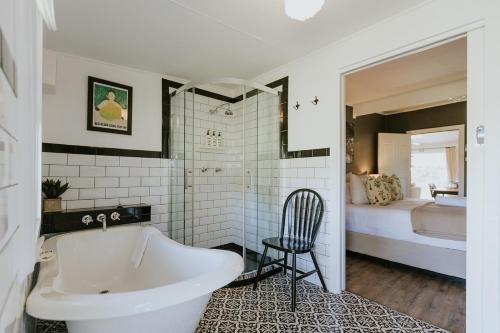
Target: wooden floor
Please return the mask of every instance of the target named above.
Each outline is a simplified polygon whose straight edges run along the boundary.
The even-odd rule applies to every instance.
[[[465,332],[465,283],[463,279],[452,278],[365,256],[347,252],[347,290],[354,293],[392,308],[398,311],[412,316],[453,332]]]

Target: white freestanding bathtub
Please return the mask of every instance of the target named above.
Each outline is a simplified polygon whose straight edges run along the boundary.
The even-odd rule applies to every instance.
[[[239,255],[226,251],[195,248],[182,245],[164,236],[152,227],[123,226],[110,228],[105,233],[100,229],[70,233],[53,237],[44,242],[43,250],[55,250],[56,255],[52,260],[41,263],[38,281],[27,301],[27,313],[36,318],[66,321],[70,333],[146,332],[151,333],[191,333],[195,331],[212,292],[236,279],[243,271],[243,261]]]

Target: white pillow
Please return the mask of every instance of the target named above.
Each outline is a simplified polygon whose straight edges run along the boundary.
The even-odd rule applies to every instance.
[[[352,174],[350,178],[350,188],[351,200],[353,204],[369,204],[369,202],[366,193],[364,182],[366,176],[364,175],[359,176],[354,174]]]

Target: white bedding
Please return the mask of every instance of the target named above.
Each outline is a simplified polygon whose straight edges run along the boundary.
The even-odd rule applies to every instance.
[[[405,241],[464,251],[466,250],[466,241],[447,240],[429,237],[419,235],[413,232],[411,221],[411,210],[430,201],[425,200],[409,199],[404,200],[396,201],[387,206],[377,206],[366,204],[348,204],[346,210],[346,229],[350,231]]]

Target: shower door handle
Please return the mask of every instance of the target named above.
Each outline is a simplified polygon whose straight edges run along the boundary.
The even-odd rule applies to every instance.
[[[251,170],[247,170],[247,172],[246,172],[249,178],[248,179],[247,186],[246,184],[247,189],[249,189],[250,190],[253,184],[253,176]]]
[[[188,174],[192,174],[192,171],[190,170],[185,169],[184,172],[184,189],[187,190],[188,188],[192,188],[192,185],[189,185],[188,182]]]

